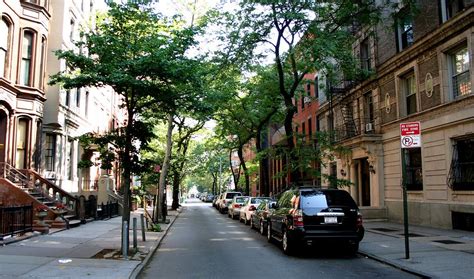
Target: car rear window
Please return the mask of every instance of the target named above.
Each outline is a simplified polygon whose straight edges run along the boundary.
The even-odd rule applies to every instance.
[[[324,208],[330,206],[342,206],[357,207],[354,201],[348,193],[344,191],[328,191],[324,192],[318,191],[301,191],[301,200],[300,202],[301,208]]]
[[[241,196],[241,194],[239,193],[227,193],[225,198],[227,199],[231,199],[235,196]]]
[[[252,198],[251,200],[251,204],[255,204],[260,203],[263,201],[270,200],[270,198]]]
[[[236,198],[236,202],[239,203],[244,203],[246,200],[246,198]]]

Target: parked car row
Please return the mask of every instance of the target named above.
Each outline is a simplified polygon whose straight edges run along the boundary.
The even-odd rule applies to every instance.
[[[209,193],[202,193],[201,195],[200,193],[199,199],[204,202],[212,202],[214,198],[214,195]]]
[[[364,235],[364,229],[361,215],[355,202],[347,191],[335,189],[321,189],[310,187],[302,187],[283,192],[277,201],[267,197],[247,197],[238,192],[226,192],[216,197],[213,204],[219,212],[228,214],[230,218],[234,219],[238,217],[239,221],[249,224],[251,228],[259,231],[261,235],[266,235],[269,242],[279,242],[285,254],[295,254],[304,246],[316,246],[321,243],[342,246],[351,254],[355,254]]]

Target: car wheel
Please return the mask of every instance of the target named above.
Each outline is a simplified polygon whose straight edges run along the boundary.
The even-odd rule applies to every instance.
[[[268,222],[267,229],[267,240],[268,242],[272,242],[273,241],[272,236],[271,228],[271,224],[272,223]]]
[[[260,233],[261,235],[265,235],[265,230],[263,220],[260,220],[260,226],[259,230],[260,228]]]
[[[287,255],[292,255],[294,251],[294,244],[290,238],[289,237],[286,229],[283,229],[282,246],[283,252]]]

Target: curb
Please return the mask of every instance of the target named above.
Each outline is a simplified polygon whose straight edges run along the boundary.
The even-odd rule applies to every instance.
[[[164,232],[163,236],[151,247],[150,251],[145,258],[140,264],[136,266],[129,276],[128,278],[133,279],[137,278],[137,277],[144,268],[148,263],[155,253],[157,249],[160,245],[162,241],[166,236],[169,230],[178,218],[182,212],[183,208],[182,210],[177,211],[178,213],[174,219],[170,223],[166,230]]]
[[[383,258],[373,254],[359,250],[358,253],[359,254],[366,257],[377,261],[382,263],[393,267],[408,273],[412,274],[421,278],[426,278],[424,279],[432,278],[432,276],[416,270],[403,266],[399,264]]]

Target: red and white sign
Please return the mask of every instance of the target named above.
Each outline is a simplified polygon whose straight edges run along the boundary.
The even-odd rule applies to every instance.
[[[421,129],[420,122],[408,122],[406,123],[401,123],[400,126],[401,144],[401,148],[417,148],[421,147]]]

